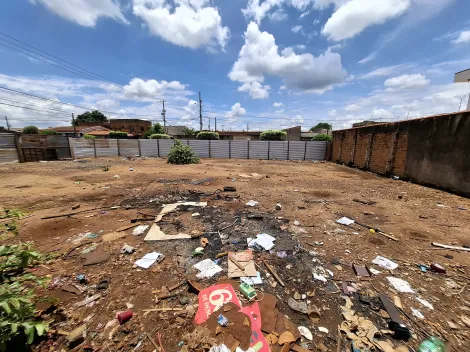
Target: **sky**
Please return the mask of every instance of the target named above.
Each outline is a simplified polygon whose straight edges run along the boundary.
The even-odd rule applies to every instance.
[[[140,118],[162,123],[162,103],[164,99],[168,125],[182,125],[199,129],[199,91],[202,99],[203,129],[214,129],[217,118],[217,130],[253,130],[279,129],[301,125],[305,131],[320,122],[330,122],[334,129],[349,128],[353,122],[368,120],[388,122],[436,114],[465,110],[470,92],[470,83],[453,83],[454,73],[470,68],[470,2],[466,0],[72,0],[19,0],[0,2],[0,126],[6,126],[5,115],[13,128],[34,125],[41,128],[70,125],[71,115],[97,108],[110,118]]]

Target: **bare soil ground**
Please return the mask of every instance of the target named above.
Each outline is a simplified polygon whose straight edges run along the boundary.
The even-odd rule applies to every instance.
[[[57,298],[56,310],[45,315],[54,331],[71,331],[85,322],[88,327],[86,341],[74,350],[132,351],[141,340],[139,351],[151,351],[156,348],[143,334],[148,334],[158,343],[156,333],[160,333],[165,351],[180,351],[184,334],[194,330],[193,314],[185,312],[152,312],[145,314],[144,309],[168,307],[183,308],[182,298],[188,298],[191,304],[197,304],[197,296],[184,285],[174,291],[178,295],[159,301],[156,297],[199,271],[191,267],[202,259],[213,258],[220,252],[247,249],[246,238],[265,232],[277,238],[273,252],[255,251],[255,260],[262,272],[263,284],[256,289],[276,295],[278,309],[296,324],[308,327],[314,334],[313,342],[303,340],[303,346],[311,350],[326,346],[328,351],[350,351],[350,344],[343,333],[341,347],[337,350],[337,329],[343,320],[340,307],[345,304],[341,291],[342,282],[355,283],[359,291],[352,296],[355,310],[375,324],[379,330],[387,329],[387,322],[374,307],[379,293],[400,297],[407,317],[403,317],[415,337],[407,342],[398,341],[385,334],[382,338],[397,346],[403,344],[415,349],[426,334],[438,336],[449,341],[454,351],[470,351],[470,326],[466,326],[461,317],[470,316],[470,253],[437,249],[430,244],[436,242],[461,246],[470,239],[469,217],[470,199],[414,184],[379,177],[372,174],[330,163],[244,160],[203,160],[199,165],[175,166],[166,164],[165,160],[113,158],[55,162],[0,165],[0,207],[21,209],[32,216],[20,221],[20,234],[6,242],[34,241],[38,250],[56,256],[35,272],[40,275],[49,275],[51,286],[40,294]],[[102,242],[101,236],[129,224],[131,219],[138,217],[138,211],[155,216],[163,205],[181,200],[208,201],[208,207],[168,215],[162,228],[166,232],[204,233],[209,242],[202,257],[191,255],[201,240],[195,239],[145,243],[142,236],[133,236],[130,228],[125,237],[111,242]],[[305,301],[321,310],[320,320],[315,324],[304,314],[293,311],[286,303],[296,292],[309,295]],[[36,344],[33,351],[68,351],[66,336],[51,332],[49,339]],[[355,224],[350,228],[334,223],[344,215],[395,236],[400,242],[395,242]],[[147,253],[155,251],[164,254],[166,259],[147,270],[136,267],[133,263]],[[109,260],[97,265],[83,266],[84,256],[81,251],[96,247],[91,253],[103,251],[110,254]],[[409,282],[416,294],[397,293],[387,280],[387,275],[401,278]],[[135,316],[121,327],[104,327],[116,314],[131,307]],[[121,206],[115,210],[97,210],[72,216],[45,220],[40,217],[71,212],[74,204],[80,204],[78,211],[102,207]],[[63,292],[63,285],[76,283],[76,274],[86,274],[88,281],[82,294]],[[355,277],[351,264],[366,265],[382,272],[366,279]],[[197,280],[204,288],[227,277],[227,260],[225,256],[218,264],[225,270],[211,279]],[[325,283],[313,279],[311,269],[321,265],[335,275]],[[378,254],[400,264],[392,272],[371,263]],[[269,261],[286,284],[283,289],[267,272],[260,260]],[[446,268],[448,274],[439,274],[430,270],[423,273],[416,264],[438,263]],[[99,292],[102,296],[90,305],[78,307],[74,304]],[[78,235],[87,232],[98,234],[97,238],[72,242]],[[120,254],[124,243],[135,246],[135,254]],[[238,175],[252,173],[263,175],[262,179],[244,179]],[[225,186],[237,187],[236,193],[216,192]],[[94,287],[105,278],[110,285],[101,291]],[[423,306],[415,297],[423,298],[433,305],[433,310]],[[214,181],[198,185],[190,182],[211,177]],[[66,255],[73,247],[87,241],[93,242]],[[238,216],[241,221],[222,231],[222,240],[217,231],[233,223]],[[244,205],[250,200],[259,201],[256,209]],[[422,320],[412,314],[412,309],[417,309],[425,316]],[[375,201],[374,205],[360,204],[352,199]],[[328,335],[319,331],[319,326],[328,328]],[[278,257],[279,251],[286,251],[287,258]],[[277,203],[283,204],[282,211],[274,210]],[[103,165],[110,165],[110,171],[103,171]],[[195,211],[201,213],[199,217],[190,216]],[[253,219],[250,214],[263,215]]]

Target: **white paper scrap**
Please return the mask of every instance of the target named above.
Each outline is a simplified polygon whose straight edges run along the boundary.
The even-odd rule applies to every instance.
[[[153,252],[146,254],[144,257],[136,261],[134,264],[138,266],[146,269],[150,267],[151,265],[155,263],[162,254],[160,253],[154,252]]]
[[[341,217],[343,218],[338,219],[336,222],[343,225],[350,225],[354,223],[355,221],[351,219],[346,217]]]
[[[380,266],[384,268],[389,270],[393,270],[397,268],[398,266],[399,265],[395,263],[389,259],[386,258],[381,256],[377,256],[372,262],[372,263]]]
[[[394,288],[398,291],[404,293],[415,293],[415,291],[413,290],[408,282],[402,279],[393,277],[387,277],[387,279]]]
[[[251,200],[245,204],[247,205],[245,206],[249,206],[253,207],[258,205],[259,203],[257,201]]]
[[[381,273],[380,271],[373,268],[369,268],[369,270],[372,274],[377,275]]]
[[[418,318],[420,319],[424,319],[424,316],[419,310],[412,308],[412,314]]]
[[[200,270],[200,273],[196,275],[199,279],[205,278],[209,278],[222,271],[223,269],[212,261],[211,259],[206,259],[198,263],[193,266],[194,267],[199,270]]]
[[[149,225],[139,225],[133,230],[132,235],[137,236],[142,235],[149,227]]]
[[[318,327],[319,331],[327,334],[329,333],[329,330],[327,328],[323,327],[319,326],[321,327]]]
[[[248,242],[248,247],[260,247],[266,250],[270,250],[275,246],[274,241],[277,239],[267,234],[262,233],[264,234],[258,234],[256,238]]]
[[[417,297],[416,296],[416,300],[422,304],[424,306],[432,310],[434,310],[433,305],[427,301],[421,298]]]
[[[260,272],[257,272],[257,276],[255,277],[240,277],[240,280],[244,283],[251,285],[259,285],[263,284]]]

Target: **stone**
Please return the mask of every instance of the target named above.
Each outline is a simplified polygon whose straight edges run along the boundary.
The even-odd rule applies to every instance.
[[[275,209],[278,211],[281,211],[283,207],[282,205],[278,203],[278,204],[275,205]]]

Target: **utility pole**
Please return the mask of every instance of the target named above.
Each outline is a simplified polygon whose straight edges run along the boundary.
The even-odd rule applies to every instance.
[[[74,115],[72,112],[72,122],[74,130],[74,135],[76,139],[77,137],[76,125],[75,122]]]
[[[249,123],[247,121],[247,133],[249,130]]]
[[[217,119],[215,116],[214,120],[215,118],[215,132],[217,132]]]
[[[210,132],[211,130],[211,120],[210,116],[208,116],[208,122],[209,120],[208,128]]]
[[[165,100],[162,100],[163,107],[161,115],[162,115],[163,119],[164,129],[165,134],[166,132],[166,115],[165,104]]]
[[[203,127],[202,116],[202,105],[201,94],[199,91],[199,105],[200,121],[200,130],[201,132]]]
[[[8,119],[8,118],[6,115],[5,118],[6,122],[7,130],[10,131],[10,125]]]

